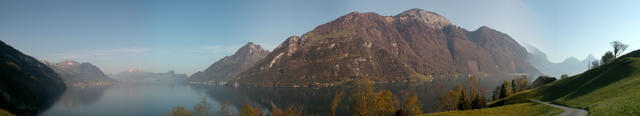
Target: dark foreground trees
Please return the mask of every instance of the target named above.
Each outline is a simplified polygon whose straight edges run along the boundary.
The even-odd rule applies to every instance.
[[[510,82],[506,80],[499,86],[496,87],[496,89],[494,89],[493,94],[492,101],[494,101],[500,99],[505,98],[514,94],[518,92],[526,90],[530,88],[531,88],[531,84],[527,77],[528,76],[523,76],[511,80],[511,82]]]
[[[203,98],[199,103],[195,105],[192,111],[189,110],[181,106],[177,106],[172,108],[171,111],[168,112],[163,115],[165,116],[210,116],[215,114],[209,112],[209,110],[213,107],[207,102],[206,98]],[[232,114],[230,110],[228,108],[228,102],[223,102],[225,103],[220,104],[220,107],[219,112],[217,112],[216,116],[231,116]]]
[[[403,101],[399,101],[393,97],[393,93],[388,90],[382,90],[375,92],[374,89],[375,89],[371,83],[367,81],[362,81],[357,83],[352,93],[350,105],[351,114],[349,115],[356,116],[378,116],[401,115],[415,115],[422,114],[422,106],[421,102],[418,97],[417,93],[413,93],[407,98]],[[402,103],[397,105],[393,103]]]
[[[473,109],[477,109],[486,108],[487,98],[484,92],[484,89],[479,86],[478,81],[476,77],[470,77],[466,83],[461,84],[457,86],[446,94],[441,96],[439,105],[442,111],[468,110]]]

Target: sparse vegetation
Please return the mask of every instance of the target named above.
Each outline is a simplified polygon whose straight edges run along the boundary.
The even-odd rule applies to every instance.
[[[191,112],[183,107],[181,106],[175,106],[177,107],[173,107],[170,112],[164,114],[164,116],[191,116]]]

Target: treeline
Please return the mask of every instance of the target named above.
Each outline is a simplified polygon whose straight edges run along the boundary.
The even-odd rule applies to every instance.
[[[422,114],[422,104],[416,92],[414,92],[409,95],[403,94],[395,95],[389,90],[380,90],[376,91],[371,81],[361,80],[355,82],[351,96],[347,97],[349,101],[347,105],[349,105],[349,114],[352,116],[410,116]],[[268,113],[263,112],[264,110],[249,104],[243,105],[239,112],[238,116],[311,116],[316,116],[320,114],[311,114],[306,112],[302,106],[296,106],[292,105],[284,109],[278,108],[275,104],[271,103],[271,109]],[[195,106],[193,110],[188,110],[181,106],[174,107],[171,111],[164,114],[166,116],[209,116],[213,115],[220,116],[232,116],[233,114],[228,108],[228,103],[220,104],[220,108],[218,112],[209,112],[211,105],[207,103],[206,99],[203,98],[203,100]],[[333,99],[330,106],[331,114],[324,114],[335,116],[336,109],[340,104],[342,100],[346,97],[344,92],[338,92]]]
[[[486,108],[489,101],[493,101],[508,97],[518,92],[526,90],[530,88],[530,83],[526,76],[518,77],[509,81],[505,80],[502,84],[498,86],[493,90],[492,96],[490,99],[484,92],[485,90],[478,84],[478,80],[475,76],[471,76],[466,82],[460,84],[446,94],[440,97],[440,101],[439,106],[442,111],[457,111]]]
[[[498,86],[494,89],[493,94],[492,101],[495,101],[500,99],[505,98],[514,94],[518,92],[526,90],[530,88],[531,88],[531,86],[527,76],[523,76],[511,80],[510,82],[506,80],[504,80],[502,84]]]
[[[452,111],[463,110],[478,109],[485,108],[487,103],[487,98],[484,92],[484,89],[480,87],[478,83],[478,79],[474,76],[472,76],[465,82],[457,86],[452,90],[440,97],[440,101],[439,106],[442,111]]]
[[[410,96],[406,97],[395,98],[392,92],[388,90],[382,90],[375,92],[372,84],[367,81],[363,81],[362,83],[356,84],[351,97],[350,108],[350,115],[353,116],[411,116],[415,115],[422,114],[422,104],[418,97],[417,93],[413,92]],[[406,98],[403,100],[399,99],[401,98]]]
[[[182,106],[178,106],[174,107],[168,112],[163,115],[166,116],[208,116],[212,115],[223,116],[232,116],[232,112],[229,110],[228,105],[229,103],[227,102],[220,104],[220,108],[218,112],[209,112],[209,110],[213,107],[207,102],[206,98],[203,98],[199,103],[195,105],[193,110],[189,110],[185,108]]]

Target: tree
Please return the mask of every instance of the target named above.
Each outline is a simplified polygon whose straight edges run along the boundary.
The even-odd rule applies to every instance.
[[[460,92],[458,99],[458,110],[466,110],[471,109],[471,104],[469,100],[467,98],[466,92],[462,85],[457,86],[462,89],[457,91]]]
[[[258,113],[251,105],[247,104],[243,105],[243,106],[238,116],[257,116],[262,115]]]
[[[565,79],[569,77],[569,75],[567,74],[563,74],[562,76],[561,74],[561,79]]]
[[[342,100],[344,96],[344,93],[345,92],[341,91],[340,92],[336,94],[336,97],[335,95],[331,103],[331,108],[332,116],[335,116],[335,113],[336,109]]]
[[[485,108],[486,106],[486,98],[484,94],[477,94],[473,95],[471,102],[472,104],[472,109],[478,109]]]
[[[616,40],[617,41],[614,41],[610,43],[613,48],[614,58],[618,57],[628,46],[628,45]]]
[[[614,60],[616,56],[610,51],[607,51],[601,58],[602,62],[601,60],[602,64],[604,64],[608,63]]]
[[[454,111],[458,109],[458,97],[460,96],[459,94],[460,92],[458,91],[463,89],[462,88],[461,86],[457,86],[456,88],[451,90],[446,94],[445,94],[440,97],[440,101],[439,105],[442,111]]]
[[[527,76],[523,75],[523,76],[513,79],[511,84],[512,84],[513,89],[513,93],[515,93],[525,90],[529,88],[529,79],[528,81]]]
[[[352,95],[352,98],[350,106],[351,108],[351,115],[354,116],[365,116],[372,115],[371,113],[373,106],[374,97],[375,97],[373,92],[374,88],[370,84],[365,82],[361,84],[357,84]]]
[[[509,81],[505,80],[502,85],[501,87],[500,94],[500,99],[507,97],[513,94],[512,88],[511,87],[511,83]]]
[[[189,112],[190,111],[181,106],[175,106],[177,107],[173,107],[170,112],[164,114],[164,116],[191,116],[191,113]]]
[[[221,111],[218,111],[218,115],[221,116],[232,116],[232,112],[228,109],[228,106],[229,102],[225,102],[221,104],[218,105],[220,105],[220,109],[219,110]]]
[[[266,116],[306,116],[308,115],[304,113],[304,108],[302,106],[298,106],[292,105],[285,109],[284,110],[277,107],[275,104],[271,103],[272,108],[271,112]]]
[[[407,113],[407,114],[412,116],[422,114],[422,105],[419,99],[418,98],[417,94],[414,92],[404,103],[404,108]]]
[[[500,99],[500,95],[501,87],[500,86],[496,86],[496,87],[493,92],[492,102],[493,101],[495,101]]]
[[[591,63],[591,69],[595,68],[599,66],[600,66],[600,62],[597,60],[593,61]]]
[[[211,106],[208,102],[207,104],[206,98],[203,98],[199,103],[194,106],[194,115],[199,116],[208,116],[209,114],[209,109],[211,109]]]
[[[517,78],[514,79],[512,79],[511,84],[511,86],[513,93],[517,93],[519,91],[518,84],[520,83],[516,82],[517,80]]]
[[[375,96],[374,105],[374,112],[376,115],[385,116],[390,114],[394,112],[395,108],[392,103],[393,101],[392,96],[393,96],[391,91],[387,90],[382,91],[376,92]]]

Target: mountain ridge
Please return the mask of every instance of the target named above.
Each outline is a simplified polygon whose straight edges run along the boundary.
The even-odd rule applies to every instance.
[[[207,83],[210,81],[218,81],[218,82],[227,80],[235,76],[239,73],[246,70],[247,68],[252,66],[259,60],[265,57],[269,52],[268,50],[264,50],[260,45],[254,44],[253,42],[249,42],[243,46],[236,51],[233,55],[227,56],[217,61],[213,64],[203,71],[199,71],[191,75],[189,81],[193,83]]]
[[[86,62],[79,63],[79,62],[72,60],[65,60],[58,63],[52,64],[48,64],[55,72],[59,74],[64,81],[67,86],[86,86],[91,85],[100,86],[113,84],[117,81],[109,77],[96,66],[90,63]]]
[[[530,51],[529,54],[528,60],[531,64],[542,72],[546,75],[559,76],[563,74],[573,75],[578,74],[586,70],[588,70],[587,69],[591,62],[597,60],[593,55],[589,55],[583,59],[581,60],[573,56],[569,57],[565,59],[561,62],[553,62],[549,60],[546,54],[537,48],[533,46],[527,46],[528,50]]]
[[[321,84],[325,85],[353,79],[368,78],[374,81],[385,83],[400,81],[404,82],[409,81],[428,80],[450,76],[499,74],[506,75],[525,73],[534,75],[540,73],[526,61],[527,51],[508,35],[489,28],[485,26],[481,27],[474,31],[469,31],[451,24],[447,24],[448,20],[437,18],[441,20],[432,22],[426,17],[427,23],[422,16],[409,15],[405,13],[429,13],[428,11],[413,9],[395,16],[381,16],[376,13],[366,13],[352,12],[333,21],[323,24],[300,36],[292,36],[288,38],[263,59],[257,62],[255,66],[240,74],[235,81],[251,85],[270,86],[280,86]]]
[[[5,109],[14,114],[23,115],[34,115],[43,111],[52,105],[54,102],[67,88],[59,75],[51,68],[32,57],[23,53],[9,45],[6,44],[0,40],[0,64],[0,94],[0,109]]]

